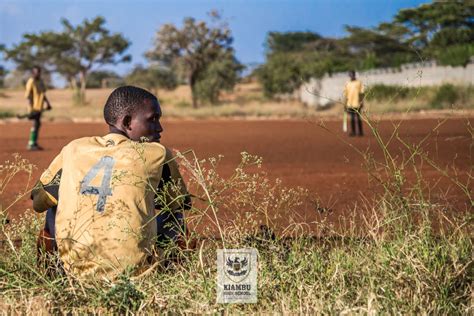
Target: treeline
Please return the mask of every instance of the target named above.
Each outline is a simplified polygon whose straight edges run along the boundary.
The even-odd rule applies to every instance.
[[[474,2],[458,0],[456,1],[437,1],[414,8],[400,10],[390,22],[384,22],[373,28],[364,28],[353,26],[346,26],[347,36],[340,38],[328,38],[312,32],[269,33],[266,40],[266,63],[256,70],[256,74],[262,84],[266,95],[270,96],[292,92],[311,77],[320,78],[324,75],[353,69],[358,70],[365,70],[382,67],[398,67],[405,63],[435,59],[440,65],[466,66],[474,54]]]
[[[100,16],[90,20],[86,19],[78,25],[73,25],[66,19],[61,19],[62,31],[58,32],[50,31],[24,34],[21,42],[9,48],[1,45],[5,58],[14,62],[19,71],[29,70],[35,65],[41,66],[47,75],[56,73],[63,77],[74,91],[78,103],[85,103],[86,87],[94,87],[108,83],[113,84],[127,83],[140,85],[152,90],[159,88],[171,89],[181,82],[189,83],[192,93],[193,106],[197,107],[200,102],[216,103],[222,90],[232,90],[239,77],[239,72],[244,68],[237,60],[232,46],[233,38],[228,26],[216,12],[210,12],[211,24],[186,17],[181,28],[171,24],[165,24],[156,32],[154,44],[145,54],[150,63],[148,67],[137,66],[123,78],[110,71],[97,71],[101,66],[118,64],[131,61],[131,56],[125,53],[131,43],[119,33],[112,33],[105,27],[106,21]]]
[[[87,87],[113,86],[126,83],[139,85],[151,90],[175,88],[178,84],[187,83],[191,88],[193,107],[205,102],[216,103],[222,90],[233,90],[244,67],[235,57],[232,33],[229,27],[216,12],[210,12],[210,23],[186,17],[180,27],[170,24],[163,25],[156,33],[153,46],[145,53],[149,66],[135,66],[130,73],[122,77],[113,72],[100,70],[102,66],[130,62],[132,57],[125,52],[131,43],[119,33],[111,33],[105,26],[106,22],[103,16],[84,20],[80,25],[73,25],[66,19],[61,19],[62,31],[25,34],[20,42],[8,48],[0,45],[6,59],[13,61],[19,71],[29,70],[34,65],[40,65],[47,74],[57,73],[62,76],[75,91],[75,95],[79,103],[84,103]],[[364,70],[381,67],[398,67],[404,63],[435,59],[440,65],[466,66],[474,54],[474,4],[469,1],[456,0],[452,1],[437,1],[414,8],[400,10],[390,22],[384,22],[373,28],[346,26],[347,36],[340,38],[329,38],[313,32],[268,33],[266,40],[266,62],[253,72],[262,85],[265,95],[269,97],[292,92],[311,77],[320,78],[324,75],[353,69]],[[7,71],[0,66],[0,85]]]

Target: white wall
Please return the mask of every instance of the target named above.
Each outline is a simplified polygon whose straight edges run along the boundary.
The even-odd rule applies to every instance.
[[[366,87],[375,84],[380,84],[406,86],[412,87],[440,85],[444,83],[451,83],[469,85],[474,85],[474,63],[471,63],[464,67],[437,66],[435,62],[427,62],[423,63],[405,64],[400,69],[388,68],[376,69],[357,73],[358,77]],[[332,102],[340,102],[342,99],[342,93],[344,86],[348,79],[347,73],[337,73],[330,76],[327,75],[320,80],[311,79],[310,81],[302,85],[299,92],[299,97],[302,102],[310,106],[325,106]]]

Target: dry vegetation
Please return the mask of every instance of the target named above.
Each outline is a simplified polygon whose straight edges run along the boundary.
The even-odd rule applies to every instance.
[[[271,181],[261,169],[262,159],[242,152],[242,161],[227,178],[218,173],[219,158],[199,159],[191,152],[176,155],[190,186],[201,201],[187,214],[191,228],[203,222],[217,235],[200,241],[195,251],[179,251],[175,248],[167,249],[168,254],[177,252],[182,261],[163,267],[156,266],[139,276],[130,271],[116,280],[82,281],[62,275],[51,275],[36,263],[35,237],[43,222],[28,212],[22,220],[14,225],[1,222],[0,227],[7,240],[0,260],[0,308],[6,313],[36,313],[40,311],[52,313],[132,313],[137,314],[162,313],[271,313],[332,314],[336,313],[391,314],[473,314],[473,210],[452,210],[452,215],[445,212],[449,205],[432,204],[424,189],[427,184],[419,170],[420,162],[432,165],[445,177],[444,169],[428,159],[420,144],[412,146],[402,140],[396,131],[387,139],[382,139],[375,128],[368,122],[379,145],[384,152],[384,158],[376,161],[370,152],[359,152],[366,160],[369,176],[380,183],[382,190],[375,203],[359,206],[355,212],[365,220],[356,225],[346,213],[344,232],[326,225],[324,219],[318,224],[325,237],[316,239],[303,233],[306,224],[294,215],[307,192],[300,188],[288,188],[278,181]],[[259,250],[258,304],[216,305],[216,249],[223,248],[255,247]],[[13,172],[31,172],[31,165],[17,157],[0,168],[2,178],[11,179]],[[386,145],[395,138],[407,147],[404,157],[393,156]],[[473,207],[470,188],[472,169],[464,171],[469,176],[466,184],[456,177],[450,179],[464,190]],[[283,219],[285,224],[275,236],[259,229],[262,223],[272,228]],[[236,212],[234,221],[222,221],[219,216],[224,209],[232,209]],[[416,182],[405,181],[409,169],[417,174]],[[23,239],[20,247],[13,242],[19,238]],[[474,130],[469,126],[469,133],[474,136]]]
[[[165,118],[196,118],[201,119],[213,117],[228,118],[285,118],[322,117],[340,117],[342,110],[342,104],[336,104],[326,109],[309,108],[298,102],[288,98],[279,101],[267,99],[263,96],[262,89],[258,83],[238,84],[232,93],[224,93],[219,104],[215,105],[204,105],[197,109],[193,109],[191,105],[191,94],[188,86],[180,86],[172,91],[158,90],[158,96],[163,107]],[[472,114],[474,104],[472,88],[464,88],[470,93],[468,98],[462,98],[447,110],[440,108],[432,107],[431,102],[435,93],[433,89],[416,89],[407,95],[403,88],[393,87],[373,97],[369,93],[365,109],[373,114],[396,113],[410,112],[412,116],[415,111],[428,110],[439,115],[446,113]],[[57,120],[101,120],[103,106],[112,89],[91,89],[87,91],[87,104],[82,106],[74,105],[73,100],[73,91],[56,89],[48,92],[48,96],[54,108],[51,112],[45,114],[46,118]],[[0,119],[11,117],[26,111],[26,101],[22,90],[3,90],[0,94]]]

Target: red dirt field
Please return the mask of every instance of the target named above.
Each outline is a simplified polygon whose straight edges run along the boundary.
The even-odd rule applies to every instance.
[[[366,199],[370,201],[377,190],[369,180],[362,158],[350,145],[362,151],[373,151],[375,159],[382,160],[383,155],[378,146],[375,138],[366,127],[366,137],[351,138],[342,134],[340,121],[324,121],[329,132],[321,127],[315,122],[300,120],[231,120],[165,121],[162,143],[167,146],[181,150],[193,149],[200,159],[220,154],[225,155],[220,165],[220,171],[225,175],[230,174],[240,160],[240,152],[245,151],[263,157],[263,167],[271,178],[280,178],[286,186],[301,186],[310,190],[312,200],[319,199],[323,206],[331,209],[330,220],[335,221],[339,218],[353,211],[355,206],[360,206]],[[381,121],[378,127],[380,135],[387,140],[393,131],[393,124],[401,122],[399,133],[402,139],[409,143],[416,144],[426,137],[431,131],[431,136],[421,146],[440,167],[449,168],[451,175],[456,171],[461,179],[466,180],[472,173],[474,146],[471,132],[474,119],[449,119],[432,133],[439,120],[422,119],[399,121]],[[9,123],[0,124],[0,163],[10,159],[13,153],[18,153],[36,165],[32,185],[64,145],[74,139],[79,137],[105,134],[107,130],[105,124],[93,123],[43,123],[39,142],[46,150],[39,152],[30,152],[26,150],[27,137],[30,126],[29,122]],[[427,164],[423,164],[421,168],[425,177],[430,183],[430,199],[435,202],[448,201],[456,210],[471,211],[471,202],[467,196],[449,180]],[[27,177],[21,174],[10,183],[2,194],[0,202],[4,208],[9,205],[19,191],[26,186]],[[27,197],[22,199],[9,209],[9,217],[15,219],[32,205]],[[308,222],[317,220],[319,215],[313,203],[307,203],[301,212]],[[401,144],[394,140],[390,145],[390,149],[394,155],[402,156]]]

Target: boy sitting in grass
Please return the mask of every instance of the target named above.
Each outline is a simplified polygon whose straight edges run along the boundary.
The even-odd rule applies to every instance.
[[[32,194],[33,208],[38,212],[47,212],[44,236],[51,236],[54,248],[58,250],[60,260],[66,272],[81,277],[95,277],[104,276],[112,278],[130,267],[137,267],[157,256],[156,244],[177,241],[184,228],[183,209],[190,209],[190,199],[171,152],[159,143],[162,130],[160,120],[162,113],[157,98],[145,90],[131,86],[118,87],[111,93],[104,107],[104,118],[109,127],[109,133],[105,136],[88,137],[77,139],[66,145],[43,174]]]

